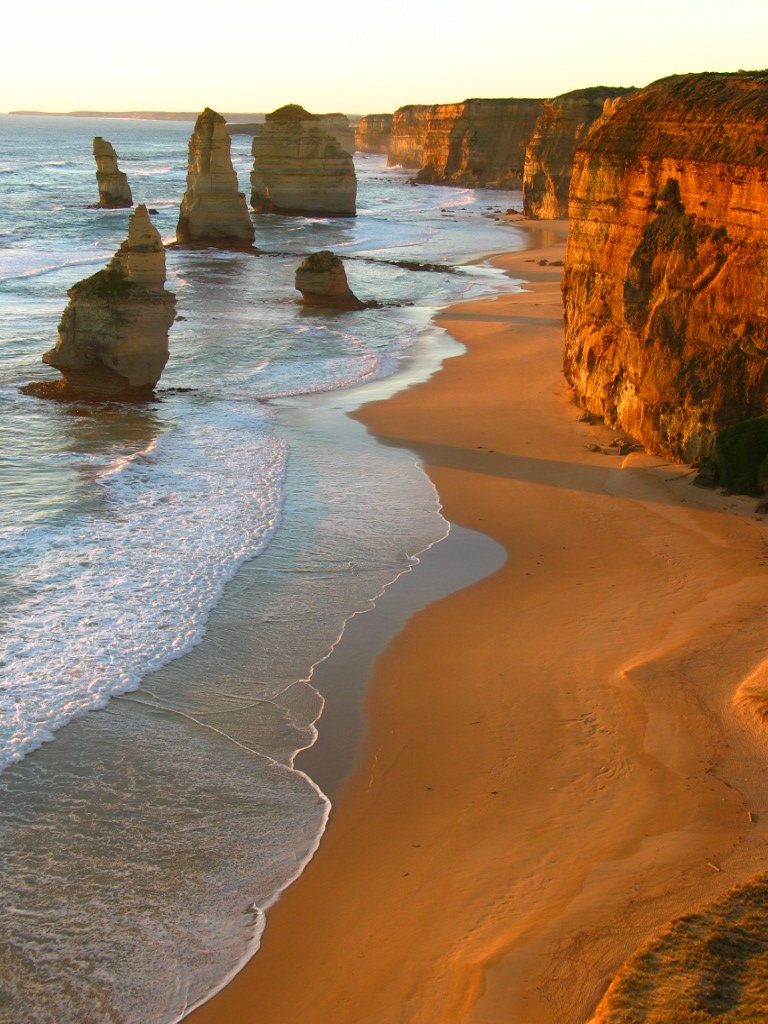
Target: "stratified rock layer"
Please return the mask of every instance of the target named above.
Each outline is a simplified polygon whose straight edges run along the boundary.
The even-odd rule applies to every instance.
[[[254,230],[244,194],[238,191],[238,183],[230,155],[230,140],[224,117],[207,107],[198,118],[189,142],[187,189],[182,201],[176,235],[178,244],[236,249],[252,249],[254,240]]]
[[[575,150],[595,122],[609,110],[614,110],[616,97],[626,96],[631,90],[598,86],[593,88],[574,91],[546,101],[526,150],[523,189],[524,212],[527,216],[550,219],[566,218],[568,214],[568,197]]]
[[[126,174],[118,169],[117,156],[112,145],[102,137],[93,137],[93,154],[95,158],[97,168],[96,175],[99,194],[98,206],[102,208],[130,208],[133,204],[133,198]]]
[[[151,223],[145,206],[140,204],[130,218],[128,236],[106,268],[76,284],[68,292],[70,301],[61,318],[56,347],[43,355],[43,361],[59,370],[64,380],[57,385],[33,385],[27,390],[44,396],[134,400],[150,397],[168,359],[168,332],[174,318],[176,297],[165,290],[165,253],[159,233]]]
[[[356,177],[352,157],[323,126],[322,118],[292,103],[267,115],[263,129],[253,142],[254,169],[251,175],[251,205],[258,211],[305,215],[354,216],[356,212]]]
[[[423,166],[424,143],[427,133],[429,113],[434,107],[422,105],[407,105],[396,110],[392,116],[392,124],[388,162],[388,166],[399,166],[409,169],[419,169]]]
[[[361,152],[374,153],[389,153],[393,118],[393,114],[370,114],[362,117],[357,128],[355,141],[356,149]]]
[[[332,252],[326,250],[312,254],[304,259],[297,269],[295,279],[295,287],[302,293],[302,302],[308,305],[331,307],[339,309],[363,309],[366,304],[360,301],[352,292],[348,284],[342,260]]]
[[[335,138],[340,147],[351,156],[355,151],[355,131],[350,125],[347,116],[342,113],[330,113],[318,115],[322,128]]]
[[[677,76],[662,80],[631,96],[589,135],[576,154],[570,194],[571,230],[563,284],[566,324],[565,374],[586,408],[634,435],[653,451],[690,461],[709,451],[718,429],[766,411],[768,382],[768,150],[764,140],[768,118],[768,72]]]
[[[516,189],[522,187],[526,148],[544,104],[544,99],[513,99],[468,99],[461,103],[400,108],[393,117],[389,164],[418,168],[417,182]]]

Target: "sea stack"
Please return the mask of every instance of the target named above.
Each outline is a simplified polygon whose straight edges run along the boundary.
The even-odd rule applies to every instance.
[[[29,385],[27,392],[46,397],[133,400],[149,399],[168,359],[168,333],[175,314],[175,295],[165,290],[165,252],[159,233],[150,220],[144,204],[138,206],[129,221],[128,236],[106,268],[74,285],[68,292],[70,301],[61,318],[56,346],[42,356],[43,361],[61,372],[63,381]]]
[[[178,244],[190,246],[211,246],[219,248],[253,250],[254,230],[244,194],[238,191],[237,176],[232,164],[230,152],[231,144],[224,117],[207,107],[197,119],[189,142],[187,188],[181,205],[176,237]]]
[[[251,204],[255,211],[302,215],[354,216],[356,212],[356,177],[352,157],[324,127],[322,118],[309,113],[300,106],[291,103],[267,115],[262,131],[253,141],[254,168],[251,177]]]
[[[355,131],[350,125],[347,116],[342,113],[331,113],[318,115],[323,128],[336,139],[342,149],[351,155],[355,152]]]
[[[389,150],[393,118],[393,114],[370,114],[362,117],[357,128],[355,140],[356,149],[361,152],[387,154]]]
[[[117,155],[112,145],[101,137],[93,137],[93,153],[97,167],[96,175],[99,193],[98,207],[111,209],[132,207],[133,200],[131,191],[126,174],[118,169]]]
[[[569,201],[571,226],[563,284],[566,326],[565,373],[584,408],[639,439],[650,451],[691,462],[711,451],[715,435],[723,428],[768,411],[768,149],[765,145],[768,71],[676,76],[659,81],[628,97],[612,114],[593,129],[576,152]]]
[[[320,251],[305,258],[296,271],[295,286],[302,294],[302,301],[305,305],[330,307],[338,309],[364,309],[367,304],[360,301],[352,292],[348,284],[342,260],[331,251]]]
[[[523,189],[523,208],[526,216],[547,219],[568,218],[568,197],[575,150],[598,119],[611,113],[618,107],[617,101],[632,93],[630,89],[598,86],[570,92],[546,101],[526,150]]]

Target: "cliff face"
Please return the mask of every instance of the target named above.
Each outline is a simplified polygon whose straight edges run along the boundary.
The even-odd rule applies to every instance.
[[[389,153],[393,114],[371,114],[362,117],[357,129],[355,142],[357,151],[372,153]]]
[[[100,137],[93,137],[93,153],[97,167],[96,175],[99,194],[98,206],[104,208],[130,208],[133,204],[132,194],[126,174],[120,171],[117,164],[117,156],[113,147],[109,142]]]
[[[254,230],[243,192],[239,193],[237,178],[230,156],[230,141],[224,117],[207,107],[197,119],[189,144],[187,187],[181,206],[176,236],[178,244],[212,246],[237,249],[251,249],[254,241]]]
[[[542,99],[470,99],[461,103],[404,107],[394,113],[389,163],[420,168],[416,180],[422,183],[494,187],[516,189],[522,187],[526,147],[544,103]]]
[[[568,217],[568,196],[575,150],[595,122],[602,116],[615,109],[615,100],[632,92],[623,88],[595,87],[565,94],[546,101],[526,150],[523,189],[524,212],[527,216],[551,219]]]
[[[630,97],[589,135],[576,154],[570,196],[571,231],[563,283],[566,323],[565,373],[586,408],[639,438],[650,450],[689,461],[710,450],[717,429],[766,411],[768,404],[768,153],[764,134],[768,116],[768,72],[679,76],[657,82]]]
[[[352,156],[341,147],[334,136],[324,126],[323,118],[311,114],[298,105],[288,105],[268,114],[263,129],[253,142],[254,169],[251,175],[251,204],[255,210],[304,215],[354,216],[356,212],[356,178]]]
[[[398,109],[393,114],[388,162],[388,166],[400,166],[411,169],[420,169],[423,164],[424,141],[426,136],[428,112],[435,108],[422,105],[408,105]]]
[[[57,385],[32,385],[29,390],[33,393],[63,397],[86,397],[102,399],[141,399],[150,397],[168,359],[168,332],[174,318],[175,297],[165,290],[165,253],[159,233],[151,223],[145,206],[140,204],[130,218],[128,237],[105,269],[74,285],[68,292],[70,301],[61,318],[56,347],[43,355],[43,361],[60,370],[64,381]]]

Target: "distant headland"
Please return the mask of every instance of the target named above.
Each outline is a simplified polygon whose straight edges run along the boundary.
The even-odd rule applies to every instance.
[[[194,122],[199,115],[199,111],[194,112],[176,111],[105,111],[87,110],[63,112],[50,112],[34,110],[15,110],[8,113],[12,115],[35,116],[99,118],[114,118],[148,120],[179,121],[187,121]],[[260,123],[264,121],[265,113],[227,113],[223,115],[226,120]]]

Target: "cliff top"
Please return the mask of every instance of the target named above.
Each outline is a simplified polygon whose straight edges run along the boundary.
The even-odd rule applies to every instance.
[[[96,156],[116,157],[117,155],[112,144],[103,138],[101,137],[97,136],[93,138],[93,155]]]
[[[454,107],[465,107],[470,104],[502,108],[511,104],[517,105],[532,104],[541,104],[545,103],[545,98],[515,97],[507,98],[469,98],[452,103],[432,104],[408,104],[397,109],[394,113],[415,113],[423,111],[435,111],[441,108]]]
[[[614,114],[593,132],[580,147],[581,151],[646,156],[661,159],[692,159],[700,162],[749,164],[768,168],[768,146],[766,142],[766,124],[768,120],[768,70],[761,71],[726,73],[703,73],[669,77],[655,82],[627,98]]]
[[[195,127],[195,131],[204,124],[209,123],[225,123],[225,120],[223,116],[211,108],[206,107],[196,120]]]
[[[272,122],[310,120],[319,120],[319,116],[310,113],[300,105],[296,104],[287,104],[266,115],[266,122]]]
[[[567,100],[600,100],[606,98],[623,95],[637,91],[633,86],[627,87],[599,85],[575,90],[564,93],[552,98],[551,103]]]

